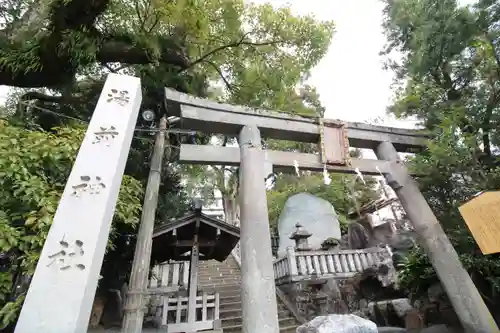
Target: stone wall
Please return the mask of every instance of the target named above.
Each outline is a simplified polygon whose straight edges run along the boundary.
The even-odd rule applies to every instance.
[[[447,301],[442,290],[438,285],[430,289],[428,300],[411,302],[402,291],[397,289],[394,284],[384,286],[377,276],[377,272],[372,270],[363,273],[349,279],[337,280],[333,279],[312,281],[312,285],[305,282],[287,285],[280,287],[296,305],[298,311],[305,319],[310,320],[317,316],[331,314],[354,314],[373,321],[380,326],[402,327],[408,329],[419,329],[435,325],[444,324],[453,328],[460,328],[459,320],[454,311]]]

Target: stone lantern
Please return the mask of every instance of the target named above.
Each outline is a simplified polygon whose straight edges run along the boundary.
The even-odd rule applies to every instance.
[[[300,223],[295,224],[296,229],[289,238],[295,241],[295,250],[298,251],[304,251],[311,250],[308,243],[308,238],[312,236],[312,234],[307,231]]]

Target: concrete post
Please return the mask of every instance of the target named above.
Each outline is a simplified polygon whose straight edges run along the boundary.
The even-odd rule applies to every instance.
[[[261,146],[260,132],[256,126],[244,126],[239,135],[240,157],[240,235],[241,260],[243,333],[279,333],[279,328],[275,286],[267,205],[264,170],[264,156]]]
[[[156,135],[154,148],[146,190],[140,225],[136,244],[129,285],[129,290],[126,297],[123,322],[122,327],[122,332],[127,333],[140,333],[142,330],[145,306],[146,290],[148,282],[151,255],[152,241],[158,197],[159,188],[161,180],[161,171],[165,148],[165,144],[167,120],[165,116],[160,119],[159,130]]]
[[[386,175],[387,182],[395,191],[419,237],[419,241],[426,251],[439,278],[463,326],[467,333],[490,333],[499,332],[497,326],[470,277],[460,262],[458,255],[420,191],[415,181],[409,176],[407,168],[400,160],[396,150],[390,142],[383,142],[374,150],[379,159],[393,162],[390,175]]]
[[[40,332],[63,333],[86,333],[107,243],[111,224],[142,98],[140,78],[109,73],[60,201],[28,291],[15,331],[17,333]]]

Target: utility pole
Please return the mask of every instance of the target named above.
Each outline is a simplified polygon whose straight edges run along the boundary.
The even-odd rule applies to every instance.
[[[142,333],[142,328],[145,308],[146,292],[148,281],[151,256],[152,241],[159,190],[163,157],[164,157],[166,136],[167,120],[166,115],[160,119],[159,130],[156,134],[154,149],[151,161],[150,170],[145,195],[141,219],[134,256],[128,292],[126,296],[122,329],[122,333]]]
[[[397,151],[390,142],[381,142],[374,151],[379,159],[392,162],[390,174],[386,174],[387,182],[396,192],[419,238],[420,243],[424,248],[446,292],[463,327],[467,333],[492,333],[499,332],[498,327],[469,275],[460,262],[458,255],[434,214],[421,193],[417,184],[408,173],[406,166],[399,158]]]

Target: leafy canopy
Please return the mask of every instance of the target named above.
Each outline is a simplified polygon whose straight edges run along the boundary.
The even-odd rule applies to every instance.
[[[402,51],[402,60],[388,64],[398,72],[399,86],[396,101],[389,111],[401,117],[416,116],[433,136],[426,151],[412,160],[413,168],[425,177],[418,179],[421,189],[459,254],[463,264],[472,277],[490,308],[498,308],[500,287],[500,263],[498,255],[483,256],[459,214],[458,207],[479,191],[500,189],[499,151],[500,129],[500,6],[497,1],[481,0],[472,6],[460,7],[455,0],[385,0],[386,5],[384,26],[389,42],[386,54],[394,50]],[[409,258],[401,274],[402,284],[416,295],[424,294],[429,286],[438,281],[427,257],[421,249],[417,249]]]

